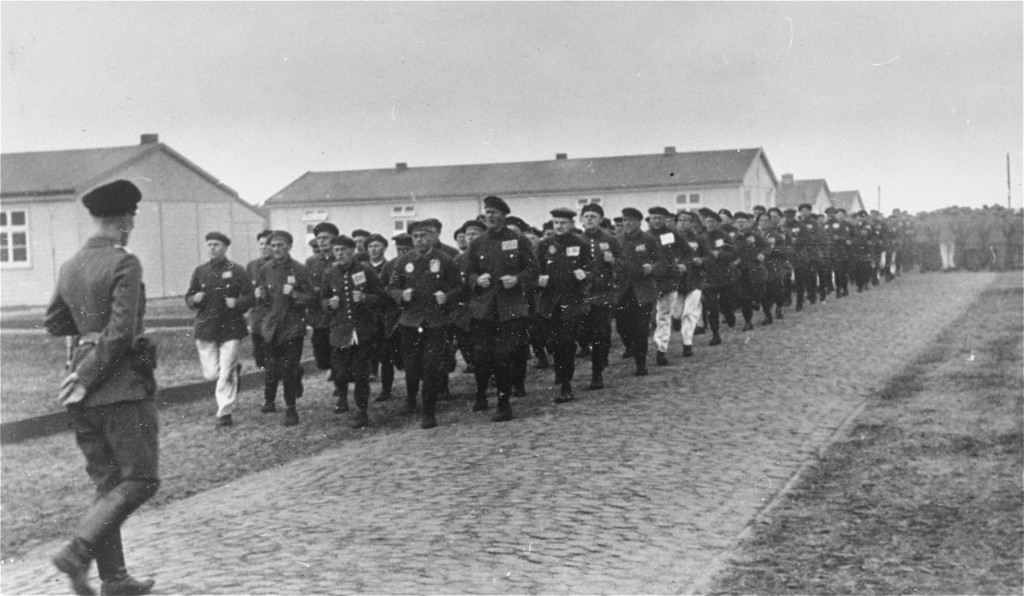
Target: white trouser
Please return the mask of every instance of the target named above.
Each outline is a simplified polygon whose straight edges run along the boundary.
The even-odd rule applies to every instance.
[[[940,242],[939,246],[943,269],[950,269],[955,267],[954,257],[955,251],[955,242]]]
[[[671,333],[671,322],[672,308],[677,296],[677,292],[664,293],[659,297],[656,303],[656,326],[654,334],[654,342],[659,352],[667,352]]]
[[[693,341],[694,331],[696,327],[701,320],[702,314],[702,290],[696,289],[684,295],[680,295],[677,301],[681,305],[680,309],[682,322],[681,329],[682,340],[684,346],[691,346]]]
[[[238,371],[240,340],[232,340],[219,344],[210,341],[196,340],[196,345],[204,377],[208,380],[217,380],[215,395],[218,408],[217,413],[218,417],[229,415],[236,401],[238,390]]]

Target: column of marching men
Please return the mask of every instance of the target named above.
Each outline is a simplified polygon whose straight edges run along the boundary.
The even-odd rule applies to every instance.
[[[396,369],[405,370],[405,411],[422,414],[422,428],[436,427],[436,402],[449,397],[449,379],[460,353],[476,383],[473,411],[487,411],[495,397],[493,421],[512,420],[512,398],[524,396],[529,360],[539,369],[553,368],[555,404],[577,400],[576,360],[585,356],[592,362],[587,391],[605,390],[614,329],[637,376],[647,375],[649,344],[653,338],[656,366],[672,365],[674,350],[684,359],[694,355],[694,336],[709,333],[708,347],[722,345],[722,324],[734,328],[742,317],[742,333],[755,330],[755,311],[765,326],[783,320],[786,312],[848,296],[852,284],[859,293],[901,274],[902,249],[914,242],[913,226],[877,214],[830,208],[818,215],[806,204],[795,210],[755,207],[752,213],[707,210],[672,212],[663,207],[623,210],[620,217],[608,218],[599,204],[587,204],[579,211],[558,207],[538,230],[517,217],[506,201],[493,195],[483,199],[483,213],[454,232],[457,248],[441,242],[442,223],[434,218],[409,223],[408,231],[392,239],[398,255],[387,261],[388,238],[361,229],[344,236],[333,223],[323,222],[313,228],[312,256],[301,263],[291,256],[294,240],[288,232],[265,230],[256,237],[261,255],[242,268],[224,256],[231,239],[217,231],[206,236],[210,260],[195,270],[185,300],[196,311],[195,338],[205,377],[216,380],[217,427],[231,426],[240,373],[239,344],[246,334],[246,310],[255,364],[265,371],[262,413],[276,413],[279,386],[284,400],[286,427],[299,424],[298,401],[303,395],[302,353],[308,326],[314,363],[334,384],[334,414],[350,413],[354,429],[370,424],[371,382],[380,377],[381,391],[374,402],[391,401]]]

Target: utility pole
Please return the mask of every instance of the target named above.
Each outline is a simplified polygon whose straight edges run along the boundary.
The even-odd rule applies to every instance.
[[[1006,154],[1007,176],[1007,186],[1008,190],[1007,201],[1007,208],[1012,210],[1011,197],[1011,181],[1010,158],[1010,154],[1008,153]]]
[[[881,189],[880,184],[877,188],[877,209],[881,214]]]

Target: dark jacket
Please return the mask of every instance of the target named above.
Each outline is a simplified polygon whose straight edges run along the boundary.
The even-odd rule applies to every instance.
[[[61,266],[57,286],[47,312],[46,328],[52,335],[82,335],[82,343],[74,354],[73,367],[86,391],[83,407],[96,407],[120,402],[152,399],[156,389],[152,368],[139,367],[135,348],[137,339],[143,332],[145,298],[141,264],[138,258],[109,238],[93,237],[69,260]]]
[[[504,322],[516,319],[523,319],[529,317],[529,305],[528,292],[535,286],[539,271],[539,264],[528,239],[503,225],[500,229],[486,231],[469,246],[466,281],[470,288],[471,295],[470,308],[474,319]],[[518,279],[518,283],[510,289],[505,289],[500,278],[510,274]],[[479,287],[477,280],[484,273],[490,274],[491,282],[488,288]]]
[[[194,270],[185,298],[188,307],[197,311],[194,326],[194,339],[222,344],[227,341],[243,339],[248,332],[243,314],[255,303],[252,282],[242,266],[225,258],[201,264]],[[225,300],[230,297],[237,298],[235,308],[228,308]],[[199,292],[204,292],[204,300],[199,304],[195,303],[194,296]]]
[[[587,299],[587,289],[595,274],[591,271],[592,261],[589,243],[571,232],[563,235],[557,235],[540,241],[537,252],[541,276],[545,275],[549,277],[546,287],[540,288],[537,313],[541,318],[551,318],[557,308],[563,309],[562,316],[568,318],[585,315],[589,310]],[[585,276],[583,280],[578,280],[574,274],[575,270],[584,270]]]
[[[667,266],[661,269],[656,276],[656,284],[659,294],[662,295],[678,291],[683,276],[675,264],[687,262],[690,251],[689,247],[681,234],[677,231],[667,226],[659,229],[650,229],[648,233],[656,238],[667,261]]]
[[[330,344],[337,348],[347,348],[352,344],[354,332],[357,344],[366,345],[381,332],[380,317],[380,308],[387,300],[383,286],[370,266],[365,263],[353,262],[346,266],[342,266],[336,262],[324,272],[319,296],[321,305],[328,317]],[[357,290],[363,293],[362,302],[353,302],[352,294]],[[330,307],[330,300],[337,295],[339,299],[338,309]]]
[[[334,263],[333,255],[326,256],[312,256],[306,259],[305,267],[313,284],[312,294],[316,297],[320,295],[323,282],[323,277],[326,272]],[[317,329],[327,328],[330,323],[330,316],[318,300],[312,300],[307,307],[306,322],[310,327]]]
[[[316,297],[313,293],[314,285],[305,267],[290,257],[280,261],[272,258],[260,268],[257,284],[263,291],[263,296],[257,300],[268,308],[262,326],[262,335],[268,343],[280,344],[305,335],[306,324],[305,317],[306,308]],[[285,295],[282,290],[286,284],[293,285],[293,292],[289,295]]]
[[[659,241],[649,234],[638,230],[631,235],[624,232],[617,237],[623,252],[622,279],[622,298],[632,292],[639,304],[654,302],[659,297],[656,282],[657,277],[667,269],[667,261],[661,249]],[[643,264],[651,264],[653,268],[651,274],[644,274]]]
[[[613,306],[618,303],[621,292],[618,279],[620,277],[623,255],[621,246],[614,236],[598,227],[591,230],[584,230],[580,238],[589,245],[591,258],[591,262],[588,270],[594,274],[587,294],[589,303],[601,306]],[[609,252],[612,256],[612,262],[608,262],[605,256]]]
[[[266,306],[262,304],[254,298],[254,302],[248,312],[250,333],[261,335],[262,322],[266,312]],[[246,266],[246,272],[254,290],[255,289],[260,268],[269,261],[269,258],[260,257],[249,262]]]
[[[679,291],[685,295],[695,290],[703,290],[706,284],[704,261],[709,258],[710,254],[707,245],[706,237],[692,230],[688,230],[680,233],[689,252],[686,260],[687,270],[682,276]]]
[[[450,313],[462,289],[462,279],[457,266],[449,256],[436,247],[423,254],[413,249],[397,260],[386,288],[387,293],[401,309],[401,313],[398,324],[405,327],[443,327],[452,323]],[[413,291],[411,300],[407,302],[402,299],[402,292],[410,287]],[[440,291],[446,295],[445,305],[438,304],[435,293]]]

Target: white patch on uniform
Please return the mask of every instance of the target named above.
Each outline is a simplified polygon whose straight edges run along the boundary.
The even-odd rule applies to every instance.
[[[571,257],[578,257],[580,254],[580,246],[570,246],[566,248],[566,256]]]
[[[642,244],[635,246],[635,251],[638,252],[646,252],[646,245]]]
[[[515,239],[502,241],[501,246],[503,251],[509,251],[514,250],[518,247],[518,243]]]
[[[599,245],[600,249],[603,250],[609,250],[609,243],[605,242],[601,242]]]
[[[431,259],[429,264],[430,272],[436,274],[440,272],[440,259]]]
[[[365,272],[360,271],[352,275],[352,281],[356,286],[360,286],[366,283],[366,276]]]
[[[840,226],[840,224],[838,223],[833,223],[832,226],[834,229],[838,229]]]
[[[715,240],[715,248],[719,248],[723,247],[725,243],[723,238],[722,240],[721,238]]]
[[[233,277],[232,273],[233,272],[229,270],[222,273],[222,279],[230,279]]]
[[[659,236],[661,243],[666,246],[674,244],[674,236],[671,232],[666,232]]]
[[[549,246],[549,252],[552,256],[553,255],[557,253],[557,249],[553,244]]]
[[[293,275],[289,275],[286,280],[287,283],[293,285],[295,284],[295,278]]]
[[[697,250],[698,248],[698,243],[694,242],[688,242],[688,244],[692,250]]]

